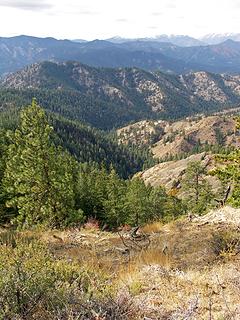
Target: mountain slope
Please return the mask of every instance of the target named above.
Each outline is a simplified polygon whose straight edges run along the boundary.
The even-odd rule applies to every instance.
[[[78,50],[78,45],[73,42],[66,40],[57,40],[53,38],[40,38],[28,36],[18,36],[9,38],[0,37],[0,55],[1,59],[0,70],[0,74],[8,73],[20,69],[29,64],[31,64],[37,61],[48,60],[53,60],[56,56],[60,59],[65,57],[66,53],[68,55],[74,54],[75,50]]]
[[[18,37],[6,38],[0,38],[0,75],[18,70],[29,64],[48,60],[49,61],[59,61],[72,60],[79,61],[83,63],[98,67],[131,67],[135,66],[140,68],[149,69],[157,69],[174,72],[183,72],[185,67],[185,63],[170,57],[166,57],[158,51],[158,52],[150,50],[146,51],[146,50],[141,51],[136,48],[133,51],[121,46],[121,45],[101,40],[96,40],[82,43],[66,40],[57,40],[53,38],[41,38],[26,36],[16,36]]]
[[[175,122],[161,121],[163,120],[153,121],[143,121],[135,123],[117,130],[119,142],[126,145],[135,145],[149,147],[156,158],[164,160],[186,158],[189,154],[212,150],[217,152],[224,147],[240,147],[240,140],[235,136],[236,128],[236,124],[233,116],[225,114],[227,115],[217,115],[206,117],[189,118]]]
[[[227,40],[224,42],[219,44],[213,45],[196,47],[182,48],[178,48],[176,51],[168,52],[168,56],[174,57],[176,59],[183,60],[185,63],[196,66],[201,70],[206,71],[220,73],[240,73],[240,42],[236,42],[232,40]],[[167,52],[163,52],[163,54],[167,54]]]
[[[154,37],[149,38],[145,38],[131,39],[119,37],[118,36],[107,39],[105,40],[110,42],[119,44],[127,42],[139,41],[144,42],[161,42],[170,43],[175,45],[184,47],[195,46],[204,45],[204,42],[202,41],[186,35],[167,35],[161,34],[163,35],[158,35]]]
[[[145,183],[155,187],[159,186],[163,186],[169,191],[175,189],[175,185],[181,186],[181,182],[186,170],[187,166],[192,162],[196,161],[200,161],[202,165],[206,166],[207,170],[212,170],[215,164],[213,156],[208,154],[204,152],[204,153],[195,154],[188,157],[184,159],[156,164],[156,165],[142,172],[140,172],[135,175],[143,179]],[[206,177],[209,182],[214,189],[220,188],[221,185],[216,177],[208,175]],[[179,196],[182,196],[180,187],[179,189],[175,191],[180,192]]]
[[[10,74],[0,82],[0,107],[5,108],[14,103],[20,106],[30,102],[34,95],[40,104],[51,111],[59,113],[69,118],[83,121],[102,129],[110,129],[114,127],[123,125],[131,121],[137,121],[145,118],[156,118],[175,119],[201,112],[210,112],[223,109],[240,103],[240,76],[217,75],[204,72],[192,73],[180,76],[168,75],[159,72],[153,73],[134,68],[108,69],[91,67],[75,62],[54,63],[50,61],[32,65],[14,74]]]

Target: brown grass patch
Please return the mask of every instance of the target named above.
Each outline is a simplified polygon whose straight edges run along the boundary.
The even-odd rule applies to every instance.
[[[211,268],[207,268],[203,270],[189,270],[185,272],[178,270],[173,270],[154,265],[146,266],[124,275],[120,282],[121,286],[125,286],[125,289],[130,291],[133,296],[136,303],[140,305],[144,317],[150,317],[154,319],[192,319],[196,320],[215,319],[231,319],[236,320],[240,318],[239,296],[240,292],[239,272],[240,268],[239,261],[233,264],[223,265],[217,265]]]
[[[161,231],[163,226],[163,223],[161,222],[152,222],[154,223],[147,224],[143,227],[141,229],[144,233],[148,233],[149,234],[153,233],[157,233]]]

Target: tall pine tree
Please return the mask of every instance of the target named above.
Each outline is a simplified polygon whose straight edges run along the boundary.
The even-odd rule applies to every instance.
[[[66,154],[62,151],[57,150],[50,142],[50,138],[53,129],[48,123],[44,110],[39,107],[34,99],[31,105],[25,108],[21,113],[20,127],[13,133],[9,135],[11,142],[8,149],[7,156],[6,167],[3,180],[3,187],[8,199],[6,205],[17,209],[18,214],[15,220],[18,225],[30,226],[40,223],[53,227],[58,226],[64,223],[67,217],[72,214],[74,204],[73,185],[71,170],[71,162]]]
[[[184,190],[186,194],[185,196],[185,200],[187,207],[187,209],[195,213],[201,214],[207,209],[211,202],[214,196],[212,192],[210,184],[206,178],[207,172],[206,166],[200,163],[202,161],[193,161],[188,164],[186,170],[186,174],[182,181],[183,190]]]

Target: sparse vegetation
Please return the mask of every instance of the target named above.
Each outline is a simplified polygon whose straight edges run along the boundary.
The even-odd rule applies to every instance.
[[[102,272],[83,267],[77,263],[64,260],[55,260],[45,245],[37,240],[31,241],[28,243],[19,237],[15,241],[15,246],[9,245],[0,245],[0,319],[94,319],[97,317],[105,317],[105,319],[131,319],[135,312],[130,301],[123,296],[117,297],[114,287],[109,281],[109,277]]]

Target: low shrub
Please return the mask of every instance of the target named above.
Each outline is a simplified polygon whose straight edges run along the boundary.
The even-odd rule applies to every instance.
[[[211,243],[212,247],[213,250],[216,255],[222,258],[228,259],[240,253],[240,233],[238,229],[234,230],[218,231],[219,232],[213,234],[212,237]]]
[[[103,271],[90,269],[91,268],[81,266],[76,263],[64,260],[56,260],[50,253],[46,245],[35,239],[27,239],[18,235],[16,236],[11,235],[11,241],[2,242],[0,246],[0,319],[39,319],[57,319],[68,320],[79,319],[83,320],[92,319],[130,319],[134,309],[129,300],[118,300],[114,285],[112,285],[111,280]],[[2,238],[7,238],[5,234]]]

